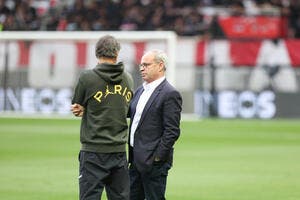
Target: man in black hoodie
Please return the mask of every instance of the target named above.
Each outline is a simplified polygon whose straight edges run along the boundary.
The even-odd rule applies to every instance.
[[[80,200],[99,200],[105,187],[108,199],[111,200],[125,200],[129,199],[129,185],[128,166],[126,154],[127,130],[128,127],[126,119],[130,101],[133,93],[133,82],[131,76],[124,71],[124,66],[122,62],[117,63],[118,54],[120,50],[120,44],[113,36],[104,36],[97,41],[95,52],[98,62],[97,66],[91,70],[86,70],[80,74],[79,80],[77,84],[72,102],[71,110],[75,116],[82,117],[80,133],[81,149],[79,155],[80,168],[79,171],[79,178]]]

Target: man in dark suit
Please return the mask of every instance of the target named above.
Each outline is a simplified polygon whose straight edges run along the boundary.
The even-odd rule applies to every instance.
[[[143,85],[137,89],[130,105],[129,114],[131,121],[130,125],[129,144],[129,161],[131,164],[129,168],[130,180],[130,200],[160,200],[165,199],[165,194],[168,171],[171,168],[173,160],[173,146],[180,134],[180,122],[182,106],[182,98],[180,94],[165,78],[165,74],[167,63],[167,57],[165,53],[159,50],[152,50],[143,55],[140,66],[141,75],[144,81]]]

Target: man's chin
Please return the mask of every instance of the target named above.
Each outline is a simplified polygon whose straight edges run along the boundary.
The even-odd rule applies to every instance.
[[[142,79],[145,80],[148,78],[144,75],[141,75]]]

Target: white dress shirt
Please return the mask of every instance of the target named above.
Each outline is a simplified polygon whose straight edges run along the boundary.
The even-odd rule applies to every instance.
[[[165,80],[165,76],[162,77],[150,83],[143,83],[143,86],[144,90],[139,99],[136,108],[136,110],[132,123],[130,135],[130,144],[133,148],[134,142],[134,135],[138,125],[143,112],[145,106],[153,92],[157,86]]]

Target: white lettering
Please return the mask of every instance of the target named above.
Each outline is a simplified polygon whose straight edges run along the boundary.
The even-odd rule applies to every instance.
[[[67,88],[66,88],[58,91],[56,95],[56,100],[57,112],[61,114],[68,114],[70,112],[71,98],[72,94],[72,90]]]
[[[234,118],[239,116],[243,118],[252,118],[256,117],[263,118],[271,118],[275,116],[276,112],[276,106],[274,101],[275,99],[275,94],[270,91],[266,91],[259,94],[255,94],[254,92],[249,91],[245,91],[239,94],[233,91],[226,91],[218,93],[218,113],[219,117],[226,118]]]
[[[20,104],[18,100],[17,99],[16,95],[12,89],[7,89],[6,93],[7,95],[7,99],[12,110],[14,110],[19,111],[20,109]]]
[[[32,88],[15,89],[8,88],[6,91],[6,106],[4,100],[4,89],[0,87],[0,112],[5,110],[10,111],[19,111],[30,114],[39,112],[43,113],[47,113],[47,114],[56,112],[60,114],[66,114],[70,113],[70,109],[72,90],[73,89],[65,88],[59,90],[49,89],[42,89],[40,90]]]
[[[255,117],[256,111],[256,96],[253,92],[249,91],[245,91],[240,94],[238,98],[238,107],[239,113],[242,118],[251,118]]]
[[[232,118],[236,117],[238,113],[237,110],[237,98],[238,98],[236,93],[232,91],[223,91],[225,92],[220,92],[218,96],[218,112],[220,117],[227,118]]]
[[[0,111],[3,111],[4,109],[4,92],[3,88],[0,88]]]
[[[258,112],[258,116],[261,118],[271,118],[275,116],[276,111],[276,107],[274,102],[275,100],[275,95],[273,92],[269,91],[265,91],[258,95],[257,101],[259,106]]]
[[[34,113],[36,112],[35,103],[36,90],[32,88],[23,88],[21,91],[21,107],[23,112],[26,113]]]
[[[49,89],[44,89],[42,90],[41,90],[36,102],[39,109],[42,113],[50,113],[54,111],[55,105],[55,94],[53,90]]]

